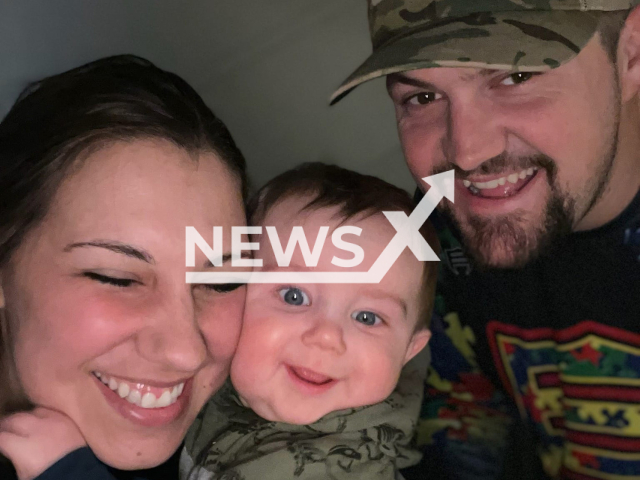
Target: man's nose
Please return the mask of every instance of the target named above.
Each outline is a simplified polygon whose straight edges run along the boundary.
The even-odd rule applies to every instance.
[[[302,334],[302,341],[305,346],[319,348],[328,352],[332,352],[336,354],[341,355],[346,352],[346,345],[344,339],[344,333],[341,325],[332,320],[324,318],[319,318]]]
[[[193,299],[190,293],[185,292],[172,298],[165,297],[164,301],[159,303],[149,312],[147,321],[137,336],[137,347],[141,356],[153,363],[162,365],[166,369],[179,372],[194,373],[203,365],[208,356],[207,345],[200,329]]]
[[[450,104],[449,123],[444,148],[447,159],[464,171],[473,171],[486,161],[503,154],[506,148],[506,130],[503,126],[499,114],[493,113],[489,102],[466,100]]]

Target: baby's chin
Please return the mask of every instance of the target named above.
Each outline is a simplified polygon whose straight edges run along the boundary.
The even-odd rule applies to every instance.
[[[272,422],[278,422],[296,425],[308,425],[316,422],[332,411],[308,411],[301,408],[295,409],[287,408],[283,408],[270,404],[268,400],[264,400],[248,399],[239,393],[240,400],[244,406],[249,408],[262,418]]]
[[[303,411],[299,412],[272,412],[267,412],[263,415],[257,412],[260,416],[274,422],[280,422],[295,425],[309,425],[315,423],[330,412],[307,412]]]

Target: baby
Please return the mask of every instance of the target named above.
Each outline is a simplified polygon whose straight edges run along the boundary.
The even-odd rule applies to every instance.
[[[262,480],[343,478],[350,479],[393,479],[398,468],[417,463],[419,457],[409,446],[420,406],[427,359],[404,366],[425,347],[430,337],[428,325],[433,305],[437,268],[435,262],[420,262],[407,247],[379,283],[249,284],[241,339],[231,367],[231,381],[205,407],[188,433],[181,461],[181,478]],[[407,193],[379,179],[329,165],[307,164],[276,177],[259,192],[251,214],[251,224],[264,226],[255,258],[263,261],[257,271],[367,272],[397,232],[381,211],[402,211],[409,215],[414,205]],[[296,246],[288,267],[278,266],[276,249],[281,257],[297,227],[301,226],[310,248]],[[360,234],[345,235],[346,246],[332,238],[332,231],[346,225],[362,229]],[[427,222],[420,232],[434,249],[438,240]],[[274,227],[280,241],[276,248],[265,227]],[[356,257],[363,260],[357,267],[340,267]],[[327,235],[322,249],[315,247],[322,235]]]

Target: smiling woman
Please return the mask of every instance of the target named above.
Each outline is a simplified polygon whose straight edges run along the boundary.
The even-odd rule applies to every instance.
[[[193,226],[204,233],[219,225],[230,234],[232,226],[244,226],[245,162],[226,128],[183,80],[137,57],[123,56],[104,59],[41,81],[26,90],[0,125],[0,305],[2,309],[0,347],[0,450],[13,461],[21,478],[32,478],[48,466],[41,456],[18,442],[39,435],[31,429],[33,419],[75,425],[78,446],[86,443],[103,462],[120,469],[147,468],[164,462],[178,447],[205,400],[224,383],[238,339],[245,296],[245,287],[190,285],[185,282],[185,226]],[[74,449],[58,443],[52,461]],[[14,413],[38,406],[30,421]],[[44,431],[50,443],[64,436],[51,430]],[[206,257],[196,258],[196,270],[205,269]],[[230,238],[224,237],[225,254],[230,248]]]

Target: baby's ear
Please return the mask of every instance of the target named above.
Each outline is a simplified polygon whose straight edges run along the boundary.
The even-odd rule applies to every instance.
[[[419,330],[414,333],[408,346],[403,365],[407,363],[424,348],[427,344],[431,337],[431,332],[428,328],[424,328]]]

